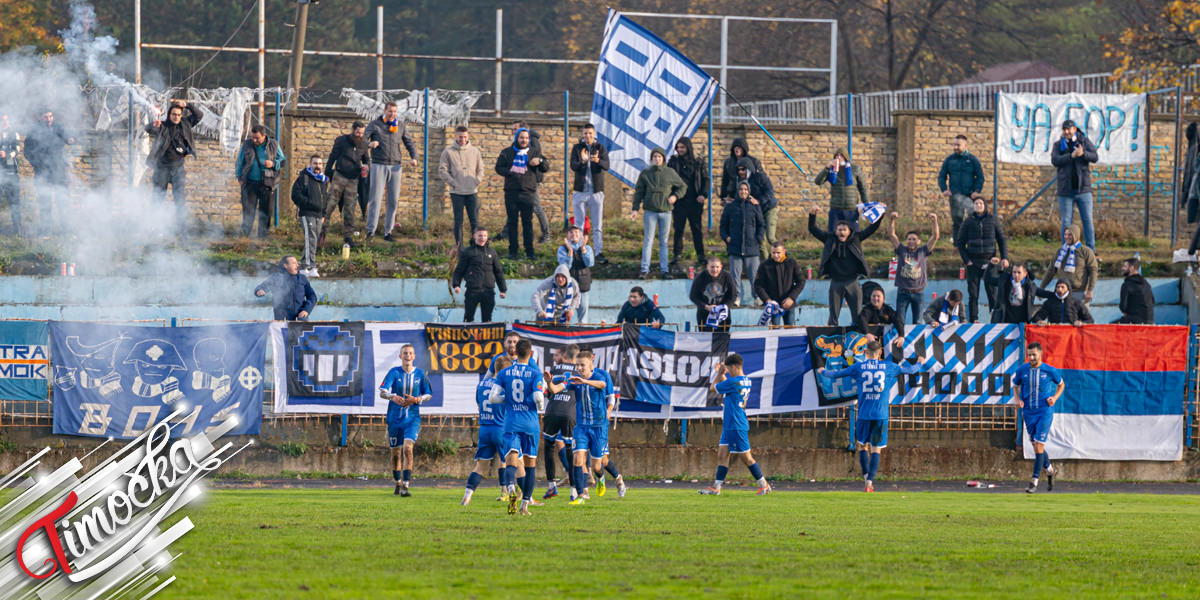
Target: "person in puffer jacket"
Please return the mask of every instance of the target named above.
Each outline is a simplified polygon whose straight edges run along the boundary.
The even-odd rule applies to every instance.
[[[974,202],[974,211],[964,219],[963,224],[954,236],[954,242],[965,265],[968,291],[968,313],[971,322],[978,322],[978,300],[980,281],[985,279],[998,281],[997,277],[988,277],[988,269],[994,269],[994,264],[1000,264],[1000,270],[1007,270],[1009,266],[1006,236],[996,216],[987,211],[987,202],[982,198],[976,198]],[[994,306],[994,286],[985,283],[989,306]],[[994,263],[992,260],[999,250],[1000,260]]]

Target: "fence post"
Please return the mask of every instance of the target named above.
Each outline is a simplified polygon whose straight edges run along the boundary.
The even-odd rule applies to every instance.
[[[686,448],[687,444],[688,424],[688,419],[680,419],[680,436],[679,443]]]
[[[1175,86],[1175,134],[1173,148],[1172,192],[1171,211],[1171,248],[1175,247],[1177,240],[1177,221],[1181,195],[1178,188],[1181,180],[1181,171],[1186,167],[1180,167],[1179,162],[1181,139],[1181,129],[1182,123],[1181,118],[1182,86]],[[1147,135],[1149,135],[1149,126],[1147,126]],[[1146,151],[1149,152],[1149,146]]]
[[[848,92],[847,97],[847,153],[848,151],[847,161],[853,164],[853,94]]]
[[[847,450],[853,452],[855,449],[854,439],[857,409],[857,405],[851,405],[850,409],[848,425],[848,443]]]
[[[563,216],[564,230],[570,225],[569,195],[570,197],[569,184],[570,171],[569,164],[570,160],[569,129],[569,90],[564,90],[564,106],[563,129],[564,138],[563,145],[564,149],[563,158]],[[585,222],[575,223],[582,231]],[[590,170],[590,166],[586,167]]]
[[[998,153],[996,149],[998,146],[999,124],[1000,113],[999,112],[999,92],[994,92],[993,99],[993,199],[993,215],[998,214],[998,194],[999,184]]]
[[[429,88],[425,87],[423,93],[423,107],[424,111],[423,134],[423,205],[422,209],[423,213],[423,229],[428,230],[428,188],[429,180],[428,175],[429,125]],[[388,227],[389,232],[392,225],[389,222]]]
[[[341,416],[340,439],[340,447],[346,447],[348,443],[348,414],[343,413]]]
[[[280,130],[281,116],[281,90],[277,87],[275,102],[275,108],[274,127],[277,144],[281,142],[281,134]],[[279,227],[279,183],[278,181],[272,194],[274,194],[273,208],[274,218],[273,222],[275,227]],[[277,172],[280,172],[279,165],[276,165]],[[293,157],[285,157],[285,161],[290,159]],[[265,235],[264,231],[259,233]]]

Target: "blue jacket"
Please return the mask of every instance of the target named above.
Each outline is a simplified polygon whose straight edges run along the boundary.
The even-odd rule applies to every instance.
[[[737,199],[724,207],[720,222],[720,237],[726,241],[727,250],[730,256],[758,256],[760,252],[760,246],[765,234],[765,221],[760,207],[745,200]]]
[[[281,260],[278,270],[272,274],[255,288],[256,293],[261,290],[271,295],[275,320],[296,320],[300,312],[312,312],[317,302],[317,296],[305,275],[300,274],[292,275],[286,271]]]
[[[237,155],[235,167],[235,174],[239,181],[251,181],[262,182],[263,178],[261,164],[267,160],[275,160],[274,170],[281,173],[282,163],[286,160],[285,156],[275,140],[269,138],[260,146],[255,145],[248,137],[243,143]],[[268,149],[274,149],[274,158],[268,156]],[[255,156],[246,156],[248,149],[252,149]]]
[[[941,191],[950,191],[954,194],[968,196],[982,191],[985,179],[979,159],[967,151],[961,154],[953,153],[946,157],[938,174],[938,186]]]

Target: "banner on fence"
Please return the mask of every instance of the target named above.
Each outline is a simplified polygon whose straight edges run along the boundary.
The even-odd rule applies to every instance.
[[[707,392],[714,368],[730,351],[743,356],[745,373],[751,378],[753,386],[746,407],[748,415],[755,415],[814,410],[829,407],[820,403],[813,374],[809,339],[804,329],[784,329],[768,331],[745,331],[729,333],[680,333],[627,325],[621,343],[621,363],[618,380],[621,399],[617,416],[631,418],[720,418],[722,410],[719,397],[714,401]]]
[[[504,323],[489,323],[485,324],[425,324],[425,338],[428,350],[429,362],[427,373],[482,373],[487,370],[491,358],[503,350]]]
[[[178,408],[186,409],[172,430],[173,435],[189,435],[204,431],[229,419],[239,420],[229,434],[259,434],[262,414],[263,375],[267,327],[266,323],[192,327],[142,327],[87,323],[49,322],[54,392],[53,433],[130,439],[136,437]]]
[[[905,336],[904,359],[920,366],[920,373],[899,377],[901,403],[934,402],[982,404],[1003,404],[1013,400],[1012,373],[1023,360],[1022,326],[1018,324],[958,324],[937,327],[925,325],[910,326]]]
[[[591,123],[595,125],[598,140],[607,148],[611,173],[628,185],[634,186],[641,171],[650,165],[650,153],[654,147],[663,147],[670,153],[679,137],[693,134],[709,109],[719,83],[686,56],[651,32],[615,10],[609,9],[600,59],[595,81]]]
[[[358,396],[363,393],[362,364],[365,341],[365,331],[363,322],[311,322],[297,321],[286,323],[287,341],[287,354],[278,365],[286,375],[288,395],[292,397],[331,398]]]
[[[388,401],[379,398],[378,388],[389,369],[399,365],[399,351],[405,344],[412,344],[416,353],[415,365],[428,373],[434,392],[432,399],[422,404],[421,414],[476,415],[475,388],[480,378],[477,373],[435,373],[431,371],[431,355],[426,340],[425,325],[412,323],[324,323],[320,326],[343,327],[346,335],[339,339],[346,340],[357,325],[363,329],[362,356],[359,369],[362,387],[359,393],[336,396],[291,395],[288,385],[286,368],[279,368],[286,361],[291,347],[284,323],[271,324],[272,349],[275,389],[274,413],[342,414],[385,415]]]
[[[998,132],[995,151],[1000,162],[1046,166],[1050,165],[1051,147],[1061,139],[1061,124],[1068,119],[1073,120],[1095,146],[1101,164],[1141,164],[1146,158],[1148,133],[1145,94],[1069,94],[1001,93],[997,104]]]
[[[554,325],[544,326],[515,323],[511,329],[532,343],[533,350],[532,361],[547,370],[554,365],[557,353],[564,347],[572,344],[592,350],[595,355],[594,366],[610,373],[616,384],[615,369],[618,365],[622,326],[596,327],[562,326]]]
[[[0,321],[0,399],[23,401],[46,400],[47,396],[50,369],[48,327],[46,322],[38,321]]]
[[[1029,343],[1038,342],[1043,346],[1045,363],[1058,369],[1065,383],[1064,393],[1054,408],[1054,418],[1046,445],[1048,454],[1054,459],[1129,460],[1175,461],[1182,459],[1185,385],[1188,349],[1188,326],[1091,325],[1081,328],[1065,326],[1027,327],[1026,336]],[[1033,451],[1027,435],[1023,435],[1025,458],[1033,458]]]
[[[841,327],[808,327],[807,332],[813,369],[822,368],[830,370],[840,370],[866,359],[867,332],[877,336],[885,334],[883,327],[870,327],[865,332],[859,328]],[[835,379],[822,376],[816,376],[816,388],[819,395],[819,408],[836,406],[857,400],[857,380],[847,377]],[[885,336],[885,341],[889,341],[891,337]]]

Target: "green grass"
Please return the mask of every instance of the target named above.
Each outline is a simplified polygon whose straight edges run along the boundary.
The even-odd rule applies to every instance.
[[[472,598],[573,597],[680,598],[699,597],[809,598],[884,597],[1034,597],[1194,597],[1200,578],[1194,533],[1200,529],[1200,497],[1110,494],[879,493],[875,494],[784,492],[759,498],[748,488],[728,488],[721,497],[702,497],[689,490],[632,489],[626,499],[597,498],[583,507],[569,507],[561,496],[528,517],[511,517],[504,513],[491,481],[484,482],[470,507],[458,507],[461,489],[416,488],[412,498],[394,497],[388,485],[373,489],[274,490],[215,490],[202,507],[189,511],[196,528],[172,547],[183,554],[171,571],[178,577],[160,598]]]

